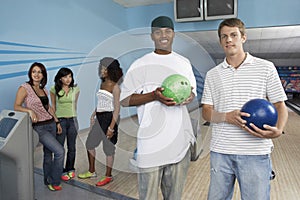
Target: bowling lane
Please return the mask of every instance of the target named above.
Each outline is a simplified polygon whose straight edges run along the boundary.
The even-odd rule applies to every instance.
[[[299,171],[300,161],[300,122],[300,116],[289,108],[289,117],[288,122],[285,128],[285,134],[278,138],[273,140],[275,148],[272,154],[273,169],[276,173],[276,178],[271,181],[271,199],[281,199],[298,200],[300,197],[300,175]],[[203,200],[207,199],[209,180],[209,173],[210,169],[209,162],[209,156],[208,152],[209,148],[208,137],[205,137],[204,140],[206,144],[204,152],[196,162],[191,162],[185,187],[182,199],[192,199]],[[126,196],[127,198],[138,199],[138,194],[137,189],[138,185],[137,180],[136,173],[132,172],[125,172],[115,169],[113,170],[114,180],[112,183],[100,188],[106,191],[106,194],[118,194]],[[85,140],[81,140],[88,134],[85,132],[81,132],[77,142],[77,155],[75,167],[77,172],[81,172],[87,169],[88,165],[87,161],[86,152],[84,145]],[[135,138],[122,132],[120,135],[120,139],[117,145],[123,149],[127,149],[133,152],[135,145]],[[121,120],[121,131],[132,132],[132,133],[136,131],[136,127],[132,125],[138,119],[132,118],[131,118]],[[38,147],[35,152],[35,167],[42,168],[42,148]],[[95,186],[96,179],[81,180],[75,177],[74,181],[84,183],[89,185],[88,189],[92,191]],[[100,161],[96,165],[96,172],[100,175],[105,172],[105,167]],[[240,199],[240,194],[237,183],[233,196],[233,200],[237,200]],[[128,159],[120,156],[117,153],[116,160],[119,159],[123,161],[123,166],[128,165]],[[201,123],[201,134],[203,135],[209,127]],[[73,196],[70,192],[70,198],[74,200],[80,199],[80,197]],[[101,151],[102,147],[98,149]],[[162,199],[160,196],[158,200]]]

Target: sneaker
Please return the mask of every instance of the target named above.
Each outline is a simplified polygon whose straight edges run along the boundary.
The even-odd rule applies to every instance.
[[[70,180],[70,177],[67,172],[66,172],[62,174],[61,178],[63,181],[67,181]]]
[[[49,184],[48,186],[47,184],[48,189],[51,191],[57,191],[62,190],[62,186],[60,185],[57,186]]]
[[[113,177],[112,176],[108,177],[109,176],[103,176],[96,184],[96,186],[103,186],[111,182],[112,180],[113,182]]]
[[[70,179],[74,178],[75,176],[75,172],[72,170],[68,172],[67,173]]]
[[[272,169],[271,176],[270,180],[274,180],[276,176],[275,170],[274,172]]]
[[[85,179],[89,178],[93,178],[97,177],[97,176],[96,172],[91,173],[91,172],[88,171],[84,173],[78,175],[78,178]]]

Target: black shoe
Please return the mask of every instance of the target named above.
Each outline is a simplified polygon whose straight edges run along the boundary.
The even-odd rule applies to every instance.
[[[274,180],[276,176],[275,171],[272,170],[270,180]]]

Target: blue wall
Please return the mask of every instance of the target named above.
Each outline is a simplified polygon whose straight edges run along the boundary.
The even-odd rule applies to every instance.
[[[80,128],[86,128],[88,124],[88,118],[95,106],[95,95],[99,82],[97,75],[97,66],[100,58],[106,56],[113,56],[119,59],[125,72],[134,59],[147,52],[151,51],[153,47],[149,34],[150,20],[159,15],[167,15],[173,18],[173,3],[128,8],[124,8],[110,0],[1,0],[0,19],[0,111],[4,109],[13,109],[15,95],[19,85],[28,80],[27,71],[31,63],[37,61],[45,64],[49,73],[47,89],[53,84],[53,78],[59,68],[63,66],[71,67],[75,74],[75,80],[81,88],[78,109]],[[294,25],[300,24],[300,0],[238,0],[238,17],[245,22],[247,27],[258,27],[271,26]],[[174,45],[174,50],[188,57],[199,73],[203,77],[207,70],[214,65],[211,59],[202,47],[182,35],[177,34]],[[210,21],[175,23],[175,31],[216,30],[220,20]]]
[[[86,58],[91,50],[106,39],[113,35],[125,30],[128,25],[125,17],[126,13],[124,8],[117,4],[113,3],[109,0],[88,0],[88,4],[86,0],[26,0],[1,0],[0,15],[0,22],[1,26],[0,31],[0,111],[4,109],[13,109],[13,105],[17,89],[20,84],[28,80],[27,71],[32,62],[38,61],[45,64],[49,73],[47,88],[53,84],[53,78],[59,68],[63,66],[69,66],[76,75],[78,70],[86,67]],[[88,62],[97,65],[102,54],[97,56],[90,58]]]

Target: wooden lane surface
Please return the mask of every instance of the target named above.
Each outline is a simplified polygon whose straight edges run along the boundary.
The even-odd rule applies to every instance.
[[[271,200],[296,200],[300,199],[300,116],[290,110],[289,119],[285,131],[285,135],[273,140],[275,148],[272,154],[273,167],[276,172],[276,178],[271,183]],[[132,156],[132,153],[135,148],[136,142],[135,134],[137,128],[136,117],[121,120],[120,127],[119,140],[117,144],[117,148],[113,173],[114,181],[107,185],[101,188],[130,197],[138,199],[137,180],[137,175],[130,169],[129,160]],[[187,200],[205,200],[207,196],[209,184],[209,159],[208,148],[209,134],[208,127],[201,125],[202,138],[204,139],[204,152],[196,162],[191,162],[185,187],[182,199]],[[77,174],[88,169],[88,162],[84,145],[87,135],[87,131],[80,132],[77,142],[76,172]],[[105,157],[102,151],[102,146],[98,146],[97,153],[96,170],[100,178],[105,172]],[[35,151],[35,167],[41,168],[42,164],[42,149],[39,145]],[[83,180],[76,178],[74,179],[94,186],[98,179],[91,179]],[[236,185],[233,200],[240,200],[240,194],[237,183]],[[198,110],[191,115],[199,117]],[[159,199],[161,199],[161,193]]]

